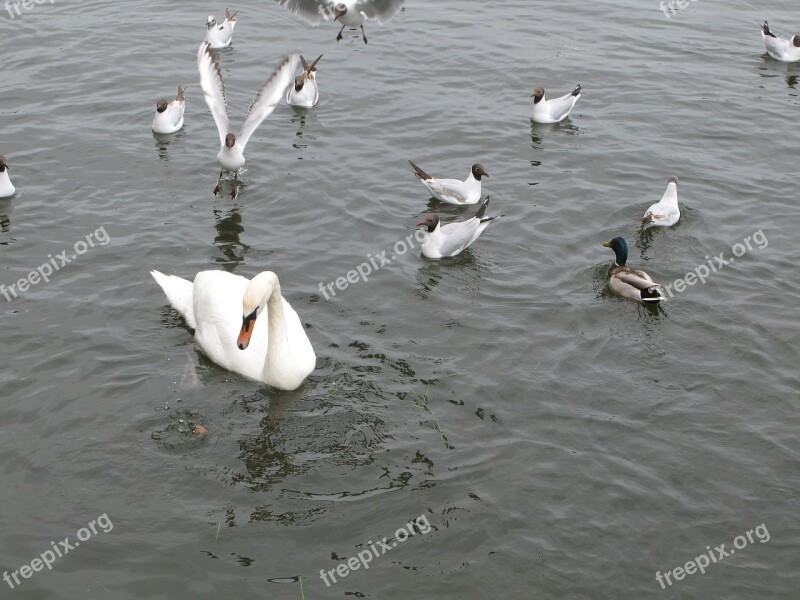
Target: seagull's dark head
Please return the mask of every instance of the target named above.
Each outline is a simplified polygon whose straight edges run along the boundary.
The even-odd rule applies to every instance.
[[[229,133],[226,135],[225,142],[225,146],[228,148],[233,148],[236,142],[236,137],[233,133]]]
[[[162,113],[166,110],[168,105],[167,101],[163,99],[159,99],[157,102],[157,111],[158,113]]]
[[[532,97],[534,98],[534,104],[536,104],[542,100],[544,98],[545,92],[544,88],[540,87],[536,87],[533,91]]]
[[[439,216],[435,214],[429,214],[424,217],[422,221],[417,224],[417,227],[425,227],[430,234],[435,231],[439,224]]]
[[[334,8],[334,14],[335,16],[334,21],[336,21],[340,18],[344,16],[348,11],[347,6],[343,3],[337,3]]]
[[[209,29],[213,28],[216,24],[216,20],[213,15],[209,15],[207,19],[207,28]]]
[[[670,176],[668,180],[669,183],[675,183],[677,186],[678,180],[679,179],[675,176]]]
[[[800,47],[800,35],[796,35],[792,37],[792,42],[795,47]]]
[[[0,156],[0,172],[4,172],[6,170],[7,166],[7,161],[5,156],[1,155]]]
[[[472,166],[472,174],[474,178],[480,181],[482,176],[489,177],[488,173],[482,165],[477,163]]]
[[[294,88],[296,92],[300,92],[303,88],[305,83],[305,79],[304,75],[299,75],[295,77]]]

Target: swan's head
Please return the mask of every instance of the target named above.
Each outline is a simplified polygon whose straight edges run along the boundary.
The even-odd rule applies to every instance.
[[[270,298],[278,285],[278,278],[273,272],[265,271],[255,276],[248,285],[243,296],[243,322],[237,342],[238,349],[244,350],[248,347],[255,325],[256,320],[267,305]]]
[[[479,181],[480,181],[482,176],[489,177],[489,176],[482,164],[474,164],[471,169],[473,177]]]
[[[305,76],[303,75],[298,75],[295,79],[294,88],[296,92],[300,92],[303,88],[305,83]]]
[[[425,227],[429,233],[434,232],[438,226],[440,222],[438,215],[430,214],[425,216],[421,222],[417,224],[417,227]]]
[[[213,28],[216,24],[216,20],[213,15],[209,15],[207,19],[207,28],[209,29]]]
[[[160,113],[164,112],[167,108],[168,104],[166,100],[160,98],[157,102],[157,112]]]
[[[542,100],[544,98],[545,92],[544,88],[540,87],[538,87],[534,89],[534,90],[531,97],[535,98],[534,99],[534,104],[536,104]]]
[[[347,6],[343,3],[339,3],[335,5],[334,10],[335,17],[334,20],[335,21],[344,16],[348,12]]]
[[[235,134],[231,133],[226,134],[225,142],[225,146],[228,148],[233,148],[236,142],[236,138]]]

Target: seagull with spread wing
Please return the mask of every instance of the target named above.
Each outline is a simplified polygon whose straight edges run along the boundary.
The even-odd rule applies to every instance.
[[[368,43],[363,24],[367,21],[376,21],[382,25],[392,20],[401,9],[405,0],[342,0],[338,2],[331,0],[273,0],[278,4],[308,23],[318,27],[322,22],[331,20],[341,23],[342,27],[337,37],[337,41],[341,40],[345,27],[360,27],[364,43]]]
[[[291,83],[299,62],[298,56],[293,54],[285,57],[259,90],[238,136],[231,132],[224,86],[217,56],[211,51],[208,43],[204,42],[199,48],[197,59],[201,87],[207,104],[211,111],[219,133],[221,147],[217,157],[221,167],[220,175],[214,191],[215,196],[220,190],[220,182],[225,171],[234,172],[234,181],[231,197],[235,198],[237,194],[238,172],[245,166],[244,150],[249,139],[264,119],[272,113],[287,88]]]

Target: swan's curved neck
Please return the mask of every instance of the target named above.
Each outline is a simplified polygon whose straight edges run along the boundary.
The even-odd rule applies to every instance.
[[[280,283],[276,281],[271,294],[267,302],[268,316],[268,346],[267,355],[264,367],[264,374],[268,381],[273,379],[278,375],[277,371],[284,362],[291,359],[288,353],[289,349],[289,342],[285,319]]]

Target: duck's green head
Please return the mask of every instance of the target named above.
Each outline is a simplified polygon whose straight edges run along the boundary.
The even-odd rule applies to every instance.
[[[616,264],[623,266],[626,264],[628,253],[628,246],[626,240],[621,237],[616,237],[609,242],[603,243],[603,246],[614,250],[616,257]]]

